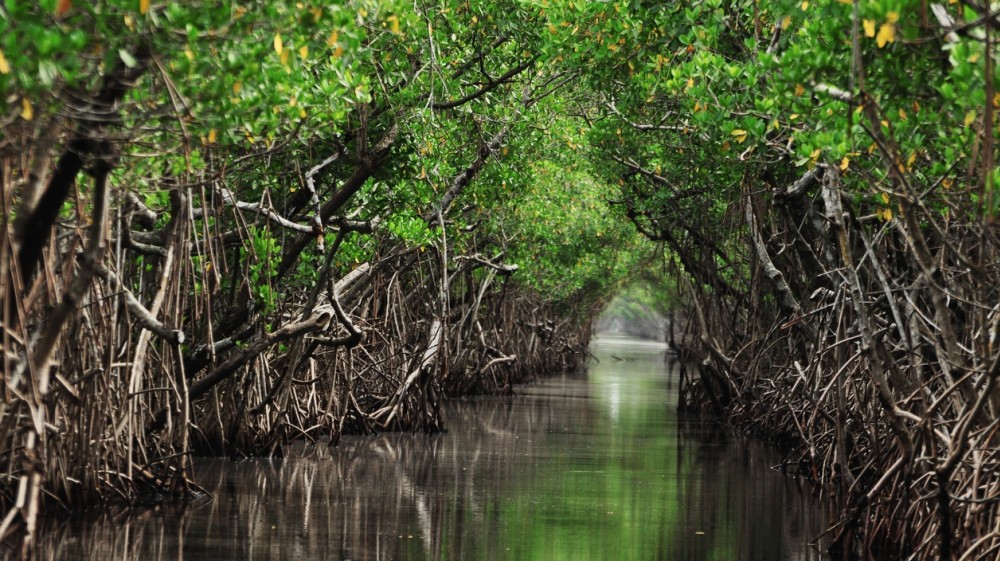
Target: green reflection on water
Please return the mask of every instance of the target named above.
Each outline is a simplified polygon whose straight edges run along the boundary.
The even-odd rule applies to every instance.
[[[519,397],[448,402],[448,434],[435,436],[392,434],[344,439],[337,448],[309,447],[284,460],[198,461],[198,478],[215,499],[191,508],[72,520],[47,533],[43,560],[104,559],[198,560],[202,559],[433,560],[653,560],[808,561],[822,559],[805,544],[823,528],[813,503],[788,479],[767,469],[778,460],[773,452],[701,423],[679,422],[674,413],[676,397],[660,354],[622,343],[594,348],[600,360],[585,377],[562,377],[519,388]]]
[[[683,525],[680,498],[683,487],[696,480],[693,458],[681,455],[676,420],[668,405],[665,373],[662,362],[650,359],[621,362],[602,355],[603,360],[590,369],[587,382],[588,405],[592,413],[560,436],[568,441],[561,452],[547,459],[530,478],[517,480],[510,501],[501,506],[501,518],[511,558],[560,560],[599,559],[644,560],[668,557],[679,532],[695,532]],[[714,534],[707,559],[735,559],[731,541]]]

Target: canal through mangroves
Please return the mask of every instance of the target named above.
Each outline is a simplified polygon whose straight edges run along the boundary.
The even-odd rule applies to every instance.
[[[115,514],[81,515],[53,524],[42,541],[43,558],[118,560],[538,560],[809,561],[825,559],[811,543],[825,529],[819,506],[800,483],[769,468],[781,460],[775,451],[704,422],[679,420],[675,413],[677,377],[665,362],[662,345],[604,336],[592,346],[596,359],[587,373],[549,378],[517,389],[517,397],[452,400],[445,405],[448,433],[439,435],[399,434],[343,438],[339,446],[298,446],[282,460],[197,460],[196,477],[214,498],[184,508],[171,506]]]

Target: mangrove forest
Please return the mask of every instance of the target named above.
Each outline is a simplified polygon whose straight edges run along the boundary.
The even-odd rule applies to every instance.
[[[598,316],[611,303],[624,316],[670,318],[642,328],[675,348],[679,391],[669,407],[782,447],[786,476],[807,480],[831,513],[823,547],[832,559],[999,560],[1000,546],[1000,173],[997,166],[1000,10],[984,0],[414,0],[291,0],[159,2],[154,0],[4,0],[0,5],[0,346],[0,542],[7,557],[40,558],[47,517],[86,508],[188,501],[206,492],[192,465],[204,457],[281,457],[298,445],[335,446],[348,434],[449,431],[443,405],[461,395],[516,395],[527,381],[584,367]]]

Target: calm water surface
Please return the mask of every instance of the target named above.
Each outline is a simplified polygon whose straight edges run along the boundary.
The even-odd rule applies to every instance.
[[[796,481],[768,468],[781,460],[773,451],[704,424],[678,420],[674,412],[676,376],[664,364],[662,346],[623,339],[602,338],[592,347],[598,361],[587,374],[555,378],[519,388],[517,397],[452,401],[446,407],[447,434],[432,436],[402,434],[344,438],[339,447],[299,448],[283,460],[201,460],[196,464],[197,479],[215,498],[186,508],[73,518],[48,533],[44,556],[49,559],[150,560],[537,560],[808,561],[824,559],[810,543],[824,529],[819,507]]]

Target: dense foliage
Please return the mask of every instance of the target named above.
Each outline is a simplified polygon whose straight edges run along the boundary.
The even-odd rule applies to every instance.
[[[599,95],[589,142],[596,161],[617,163],[600,168],[604,180],[621,184],[622,206],[642,233],[666,245],[681,265],[688,322],[681,344],[692,400],[745,426],[799,447],[798,471],[823,483],[841,515],[831,534],[831,549],[845,556],[929,559],[981,559],[996,555],[996,474],[1000,456],[994,421],[997,408],[997,272],[995,130],[997,104],[995,13],[980,3],[805,1],[744,4],[710,1],[645,9],[642,39],[619,44],[630,52],[609,75],[604,69],[594,77]]]
[[[0,151],[5,223],[0,254],[6,379],[0,423],[0,455],[7,467],[0,481],[1,535],[23,535],[29,553],[42,505],[76,507],[98,500],[140,501],[165,493],[188,494],[190,454],[278,453],[291,438],[336,439],[345,431],[443,427],[437,405],[442,393],[511,391],[511,385],[541,372],[580,365],[593,315],[650,253],[619,211],[606,204],[610,189],[592,172],[582,151],[563,155],[562,142],[582,143],[584,135],[566,114],[562,94],[579,74],[551,64],[543,7],[514,2],[470,3],[346,2],[170,3],[49,1],[0,5]]]
[[[0,8],[0,165],[5,220],[0,257],[6,380],[0,417],[0,504],[8,510],[0,534],[19,527],[32,536],[43,495],[71,507],[98,498],[137,501],[153,490],[188,491],[187,460],[191,452],[276,453],[289,438],[336,437],[345,430],[442,426],[436,404],[442,392],[504,391],[534,370],[576,365],[594,315],[623,284],[650,270],[658,292],[669,270],[685,332],[678,335],[691,402],[800,447],[801,471],[827,485],[842,515],[832,545],[846,554],[874,551],[923,558],[983,558],[999,546],[995,532],[998,447],[992,421],[998,408],[996,197],[996,15],[988,4],[899,0],[627,2],[526,1],[409,3],[397,1],[209,3],[7,1]]]

